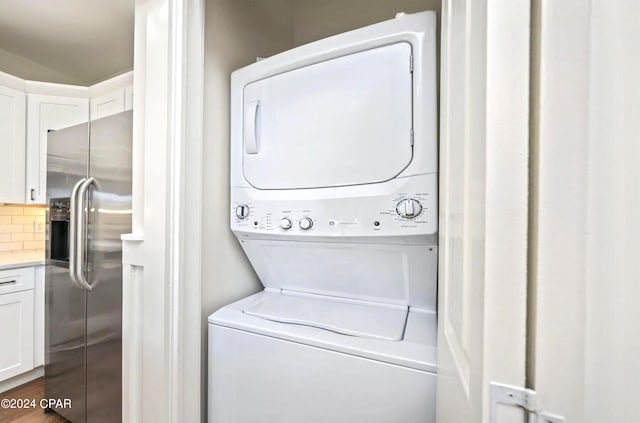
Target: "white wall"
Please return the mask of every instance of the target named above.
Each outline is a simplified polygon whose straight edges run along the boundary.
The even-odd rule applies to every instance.
[[[536,152],[533,162],[532,235],[531,287],[532,301],[530,333],[536,336],[531,338],[530,385],[538,391],[539,408],[564,416],[568,422],[638,422],[636,395],[640,390],[640,339],[637,328],[640,321],[640,273],[638,241],[640,237],[640,168],[637,163],[640,153],[640,103],[638,99],[640,66],[639,26],[640,4],[632,0],[583,2],[579,0],[564,1],[540,0],[536,2],[539,59],[534,80],[535,127],[532,145]]]
[[[206,405],[207,358],[206,317],[220,307],[257,291],[262,287],[229,227],[230,218],[229,193],[229,104],[230,74],[234,70],[254,62],[257,56],[267,56],[292,48],[293,24],[291,0],[207,0],[205,26],[205,72],[203,176],[202,292],[203,380],[203,406]]]
[[[594,0],[591,4],[589,111],[589,169],[587,210],[588,236],[586,262],[585,387],[585,423],[640,421],[637,406],[637,396],[640,391],[640,240],[640,83],[640,73],[640,3],[635,0],[608,1]]]
[[[269,56],[292,47],[292,10],[290,0],[208,0],[206,4],[205,53],[205,123],[204,160],[203,269],[203,313],[205,317],[222,306],[258,290],[261,286],[230,229],[229,182],[229,104],[230,74],[234,70],[254,62],[257,56]]]

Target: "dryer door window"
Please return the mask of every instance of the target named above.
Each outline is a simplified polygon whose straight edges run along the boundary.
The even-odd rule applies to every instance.
[[[243,170],[246,180],[257,189],[297,189],[341,186],[388,181],[401,173],[412,161],[412,99],[411,46],[405,41],[313,64],[248,84],[243,92]]]

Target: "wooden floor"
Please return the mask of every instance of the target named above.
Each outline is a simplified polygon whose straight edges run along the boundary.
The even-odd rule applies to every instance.
[[[54,413],[44,413],[44,411],[40,406],[40,401],[44,396],[44,379],[40,378],[9,391],[0,394],[0,400],[5,399],[34,399],[36,403],[36,408],[8,409],[0,406],[0,423],[59,423],[67,422],[67,420]]]

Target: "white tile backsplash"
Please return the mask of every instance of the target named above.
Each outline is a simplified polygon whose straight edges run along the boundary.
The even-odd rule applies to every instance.
[[[44,226],[46,212],[46,208],[42,206],[38,206],[0,205],[0,265],[29,261],[44,260],[45,256],[45,239]]]

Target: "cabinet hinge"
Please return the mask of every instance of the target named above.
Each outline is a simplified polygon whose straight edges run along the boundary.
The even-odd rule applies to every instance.
[[[410,55],[409,62],[409,69],[412,74],[414,70],[414,56],[412,55]]]
[[[497,418],[497,411],[498,405],[516,406],[525,410],[528,414],[528,423],[566,423],[565,417],[539,411],[537,405],[536,391],[530,389],[491,382],[490,386],[491,388],[491,398],[490,423],[498,423]]]

